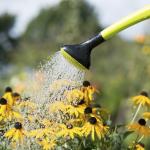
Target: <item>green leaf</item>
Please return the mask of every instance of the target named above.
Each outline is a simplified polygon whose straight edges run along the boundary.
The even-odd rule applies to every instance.
[[[133,131],[126,131],[123,135],[123,139],[127,138],[129,135],[133,133]]]

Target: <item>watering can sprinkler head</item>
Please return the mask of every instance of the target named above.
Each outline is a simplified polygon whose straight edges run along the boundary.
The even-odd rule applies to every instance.
[[[74,45],[64,45],[61,49],[61,51],[64,57],[67,55],[67,60],[69,60],[78,67],[82,68],[83,69],[89,69],[91,62],[90,64],[91,59],[90,58],[92,49],[100,44],[105,41],[102,37],[103,36],[96,35],[98,36],[96,36],[89,40],[83,43]],[[70,60],[69,58],[70,56]]]
[[[87,41],[83,43],[74,45],[64,45],[61,49],[61,54],[71,63],[75,66],[81,69],[89,69],[90,67],[90,60],[91,50],[102,43],[110,38],[119,32],[137,23],[150,18],[150,5],[148,5],[148,6],[128,16],[114,24],[108,27],[102,31],[98,35]]]

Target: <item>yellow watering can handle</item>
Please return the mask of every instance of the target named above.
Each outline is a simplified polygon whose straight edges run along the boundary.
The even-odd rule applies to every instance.
[[[112,25],[108,27],[99,33],[101,34],[101,35],[104,39],[105,40],[109,39],[110,38],[117,33],[137,23],[147,19],[150,18],[150,5],[147,6],[140,10],[126,17]]]

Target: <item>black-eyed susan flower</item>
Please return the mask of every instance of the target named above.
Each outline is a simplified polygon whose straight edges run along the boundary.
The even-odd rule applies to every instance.
[[[0,113],[1,115],[5,115],[5,112],[11,110],[11,107],[7,104],[7,100],[5,98],[1,98],[0,101]]]
[[[141,94],[132,98],[132,99],[135,105],[149,106],[150,106],[150,100],[148,96],[148,93],[144,91],[140,93]]]
[[[21,114],[13,110],[9,104],[8,104],[6,99],[2,98],[0,100],[0,122],[2,120],[6,121],[7,120],[11,120],[16,118],[17,119],[22,119],[22,118]]]
[[[146,123],[145,119],[141,118],[143,119],[139,119],[138,123],[133,123],[128,125],[128,127],[127,127],[129,131],[133,131],[137,133],[138,134],[142,135],[143,136],[150,136],[150,129],[146,124]]]
[[[84,94],[84,98],[87,103],[88,106],[93,99],[93,96],[95,92],[98,92],[96,88],[95,87],[91,85],[89,81],[84,81],[83,84],[83,88],[82,86],[81,90]]]
[[[1,98],[0,101],[0,122],[2,120],[6,120],[9,115],[9,113],[11,110],[11,109],[10,105],[7,104],[7,100],[3,98]]]
[[[12,95],[12,88],[8,87],[6,87],[4,95],[2,97],[6,99],[9,105],[11,106],[15,103],[14,102]]]
[[[95,108],[90,107],[86,107],[84,110],[85,117],[89,117],[87,116],[91,117],[95,117],[97,119],[101,119],[100,115],[97,114],[97,109]]]
[[[109,127],[105,125],[102,124],[102,122],[94,117],[90,117],[88,121],[88,123],[87,121],[81,129],[82,132],[85,137],[89,136],[90,134],[93,141],[95,140],[95,138],[96,134],[99,139],[100,139],[104,137],[104,135],[108,133],[108,131]]]
[[[135,150],[145,150],[145,145],[143,143],[139,143],[135,145]]]
[[[144,118],[149,120],[150,118],[150,112],[144,112],[143,115]]]
[[[137,108],[137,109],[135,113],[131,122],[132,123],[133,123],[135,119],[138,114],[139,110],[140,112],[141,106],[145,106],[149,107],[150,105],[150,100],[148,96],[148,93],[144,91],[143,91],[140,93],[141,94],[132,98],[134,104],[139,106]]]
[[[27,131],[24,130],[21,123],[20,122],[16,122],[14,126],[15,127],[7,131],[4,135],[5,137],[9,139],[13,142],[16,142],[23,143],[23,141],[25,137],[26,135],[27,137]]]
[[[77,136],[82,136],[82,134],[79,127],[74,127],[72,124],[68,123],[69,124],[64,125],[66,124],[60,124],[60,130],[57,135],[59,136],[57,137],[65,137],[63,138],[70,137],[72,140],[75,136],[79,135]]]

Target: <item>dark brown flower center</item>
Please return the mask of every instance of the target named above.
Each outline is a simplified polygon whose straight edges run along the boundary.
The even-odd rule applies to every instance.
[[[140,94],[146,97],[148,97],[148,93],[144,91],[143,90]]]
[[[142,126],[145,126],[146,124],[146,123],[145,119],[141,118],[143,119],[139,119],[138,123]]]
[[[3,98],[0,99],[0,104],[2,105],[6,105],[7,104],[7,100]]]
[[[6,94],[8,92],[12,92],[12,88],[10,87],[6,87],[5,90]]]
[[[83,99],[79,101],[78,104],[79,105],[81,105],[85,103],[84,99]]]
[[[83,84],[84,87],[87,87],[91,85],[89,81],[84,81]]]
[[[14,126],[16,129],[22,129],[22,124],[20,122],[16,122]]]
[[[95,117],[91,117],[91,119],[90,117],[88,121],[92,124],[96,124],[97,121]]]
[[[65,126],[69,129],[72,129],[73,127],[73,125],[72,124],[68,124]]]
[[[92,113],[92,108],[90,107],[86,107],[84,111],[85,114],[89,114]]]

